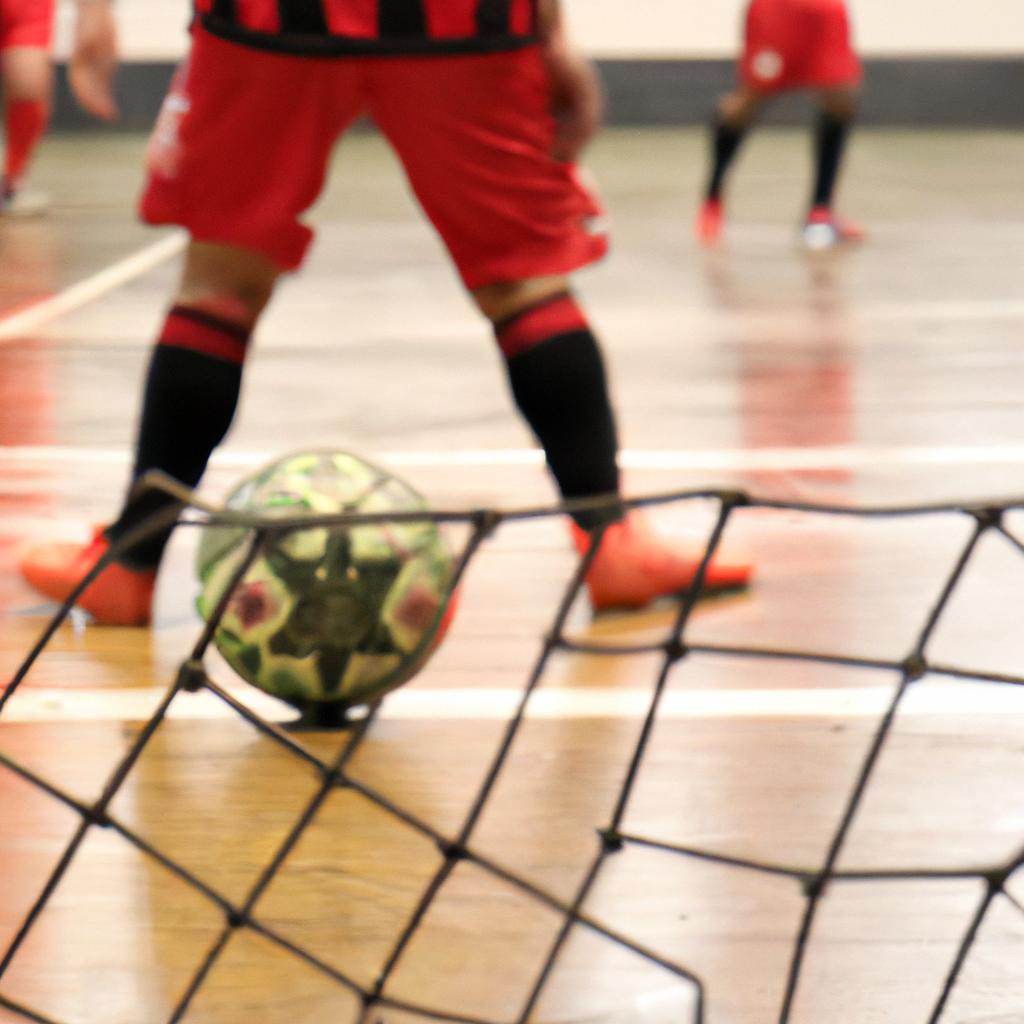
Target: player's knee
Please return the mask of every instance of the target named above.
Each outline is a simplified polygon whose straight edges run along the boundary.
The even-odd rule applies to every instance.
[[[739,127],[746,127],[754,118],[761,104],[760,97],[748,90],[743,89],[727,94],[720,99],[717,108],[719,118],[729,124]]]
[[[486,286],[473,290],[472,296],[480,311],[493,323],[498,323],[569,289],[569,280],[563,276],[551,276],[512,282],[505,282]]]
[[[187,253],[183,276],[176,300],[177,304],[199,309],[225,320],[250,327],[255,323],[269,302],[281,271],[268,258],[255,252],[234,247],[192,242]]]
[[[6,51],[0,82],[5,103],[29,101],[44,103],[48,108],[52,101],[54,71],[48,52],[40,48],[28,47],[19,47],[16,52]]]
[[[820,95],[820,107],[826,113],[839,120],[851,120],[857,115],[859,104],[859,93],[855,90],[829,90]]]

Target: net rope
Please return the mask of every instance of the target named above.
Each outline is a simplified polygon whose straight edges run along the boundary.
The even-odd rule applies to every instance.
[[[998,900],[1024,916],[1024,905],[1007,887],[1024,865],[1024,847],[1004,863],[949,869],[839,870],[840,858],[908,692],[927,676],[1015,687],[1024,686],[1024,677],[931,661],[927,648],[984,535],[999,534],[1024,556],[1024,543],[1007,524],[1007,513],[1024,508],[1024,501],[859,508],[755,499],[737,490],[686,491],[632,500],[631,507],[714,501],[717,512],[694,584],[682,598],[664,640],[649,644],[584,643],[567,635],[567,621],[599,545],[579,559],[496,751],[458,832],[448,835],[351,773],[348,767],[378,715],[376,706],[353,725],[336,757],[325,761],[294,735],[262,717],[208,676],[203,661],[235,586],[270,538],[295,529],[428,520],[468,526],[468,538],[457,560],[453,591],[485,540],[505,523],[558,516],[598,501],[540,508],[393,514],[365,514],[271,519],[212,506],[158,473],[144,482],[169,494],[188,507],[178,526],[237,525],[251,531],[248,553],[158,707],[109,776],[98,799],[86,804],[0,750],[0,765],[76,813],[79,821],[63,852],[0,959],[0,1005],[19,1019],[49,1024],[67,1024],[3,994],[2,982],[92,829],[112,830],[222,911],[224,925],[199,962],[166,1023],[183,1021],[236,930],[247,928],[350,991],[362,1003],[357,1024],[376,1024],[376,1010],[389,1008],[452,1024],[510,1024],[503,1021],[415,1004],[389,995],[387,989],[403,956],[459,863],[470,863],[562,917],[561,924],[513,1024],[525,1024],[532,1017],[574,929],[584,929],[662,969],[668,978],[693,986],[692,1024],[706,1021],[709,993],[698,974],[588,913],[585,906],[606,863],[627,847],[647,848],[740,871],[789,878],[801,887],[805,902],[790,953],[778,1023],[791,1021],[816,920],[827,892],[836,883],[972,880],[982,883],[982,894],[964,928],[933,1004],[923,1009],[927,1024],[941,1024],[985,922]],[[870,740],[822,862],[812,869],[738,857],[630,833],[623,826],[673,669],[694,654],[813,663],[894,672],[898,680]],[[821,651],[687,642],[687,630],[707,570],[737,509],[758,509],[862,519],[964,516],[973,526],[926,614],[910,650],[899,660],[865,658]],[[474,848],[473,837],[553,657],[559,653],[599,656],[656,656],[658,664],[640,731],[607,823],[598,829],[597,849],[571,899],[563,899]],[[212,694],[264,736],[319,773],[319,786],[243,899],[234,902],[110,813],[110,807],[174,703],[199,690]],[[343,788],[360,795],[404,827],[435,843],[443,858],[393,944],[372,987],[367,987],[261,920],[256,907],[330,794]],[[61,607],[0,696],[0,718],[87,585],[123,550],[173,524],[179,515],[176,508],[157,514],[118,541]]]

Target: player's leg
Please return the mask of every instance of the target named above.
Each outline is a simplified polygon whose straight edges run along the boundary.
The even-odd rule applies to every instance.
[[[264,254],[236,247],[193,242],[187,252],[182,280],[150,356],[145,380],[130,488],[116,521],[97,531],[88,545],[42,545],[27,552],[20,563],[23,576],[34,588],[54,600],[63,600],[113,543],[163,511],[174,518],[181,509],[177,500],[161,492],[135,488],[144,474],[158,469],[191,488],[199,485],[211,454],[226,436],[237,407],[249,338],[281,270]],[[100,624],[139,625],[148,623],[157,571],[173,527],[173,523],[135,544],[100,576],[79,602]]]
[[[534,48],[511,53],[462,58],[400,59],[378,63],[370,94],[369,109],[401,158],[417,197],[445,242],[468,290],[494,327],[516,404],[544,447],[556,482],[566,499],[618,494],[615,428],[600,351],[584,315],[569,292],[568,273],[601,257],[608,250],[602,209],[573,166],[553,158],[556,129],[548,104],[548,77],[541,51]],[[595,526],[599,518],[591,514],[580,519]]]
[[[237,404],[249,338],[280,274],[298,267],[313,233],[298,220],[319,194],[332,145],[361,107],[355,79],[333,62],[316,62],[253,51],[208,37],[199,30],[190,61],[176,79],[155,130],[149,154],[149,178],[142,202],[142,215],[148,222],[180,224],[192,234],[181,283],[153,350],[146,375],[132,484],[149,470],[160,470],[192,488],[199,483],[211,453],[228,432]],[[52,598],[64,600],[92,564],[147,517],[166,509],[173,520],[178,505],[166,496],[130,492],[118,517],[87,546],[35,548],[22,559],[21,572],[31,584]],[[79,602],[99,623],[130,625],[148,622],[156,571],[170,532],[166,529],[134,545],[95,581]]]
[[[738,64],[738,86],[718,102],[711,138],[711,170],[696,224],[696,237],[705,244],[712,244],[721,238],[724,216],[724,189],[727,176],[745,137],[764,102],[784,85],[787,71],[787,9],[783,0],[749,0],[744,19],[743,48]]]
[[[707,244],[715,243],[721,237],[723,221],[723,194],[727,175],[746,136],[765,100],[765,96],[749,86],[742,85],[719,100],[711,133],[711,169],[696,227],[698,239]]]
[[[560,274],[484,286],[472,291],[476,304],[491,323],[504,360],[511,393],[518,409],[544,449],[548,466],[563,498],[569,501],[604,495],[614,498],[620,491],[617,432],[602,353],[585,314],[571,293],[569,279]],[[575,521],[590,530],[622,517],[622,509],[613,503],[605,510],[578,513]]]
[[[814,181],[809,213],[804,231],[805,243],[811,248],[825,248],[842,241],[860,241],[865,234],[859,225],[836,216],[833,207],[835,190],[847,144],[848,138],[858,110],[859,90],[854,86],[823,89],[819,95],[819,110],[814,139]]]
[[[567,273],[601,257],[607,249],[602,210],[573,167],[553,158],[556,128],[548,106],[548,77],[541,51],[536,49],[464,58],[398,59],[376,65],[369,108],[401,157],[413,189],[446,244],[466,286],[497,330],[515,400],[546,448],[556,480],[568,499],[618,491],[614,430],[600,355],[584,316],[568,292]],[[561,416],[558,410],[540,408],[569,381],[588,381],[565,399],[584,408],[594,441],[593,451],[580,452],[585,433],[576,416]]]
[[[864,233],[858,226],[837,217],[833,211],[834,194],[850,131],[857,113],[862,70],[860,61],[853,48],[847,10],[842,0],[832,0],[808,10],[804,58],[801,69],[801,84],[816,91],[819,98],[819,113],[814,142],[814,184],[809,212],[804,231],[805,244],[814,249],[827,248],[839,242],[860,240]]]
[[[35,151],[48,123],[52,101],[53,69],[48,51],[40,46],[20,45],[0,50],[0,90],[3,96],[3,112],[5,144],[2,183],[0,187],[0,212],[25,215],[42,212],[47,204],[41,195],[26,188],[25,180]]]
[[[25,178],[37,146],[47,126],[52,105],[53,69],[50,55],[55,19],[55,0],[5,0],[0,6],[0,90],[2,94],[5,143],[3,176],[0,185],[0,212],[25,215],[42,212],[48,204],[46,197],[26,187]]]
[[[638,516],[622,517],[616,426],[603,359],[589,320],[569,289],[568,273],[603,256],[607,246],[600,207],[573,167],[552,159],[555,127],[546,107],[544,65],[535,51],[429,62],[401,61],[381,66],[370,108],[401,156],[416,194],[445,241],[467,287],[494,329],[516,405],[542,446],[559,491],[566,500],[605,498],[607,505],[575,514],[575,538],[580,549],[588,549],[596,532],[603,536],[600,553],[587,581],[594,606],[643,605],[659,595],[681,591],[692,582],[699,560],[694,553],[683,554],[646,533]],[[741,585],[749,576],[749,568],[720,565],[708,580],[712,586]]]
[[[684,551],[650,534],[639,514],[626,515],[617,499],[621,496],[616,422],[601,348],[584,312],[570,291],[570,282],[565,276],[546,276],[473,289],[474,300],[493,325],[515,404],[544,450],[548,466],[564,501],[606,497],[606,505],[573,513],[573,539],[581,554],[587,551],[597,536],[601,545],[586,580],[593,607],[642,606],[662,595],[680,592],[693,583],[702,551]],[[704,581],[707,591],[745,586],[751,574],[749,565],[716,559],[709,567]]]
[[[200,483],[212,452],[226,437],[236,411],[249,342],[259,318],[270,299],[281,270],[268,256],[250,249],[192,241],[187,252],[180,285],[151,354],[145,381],[129,496],[117,520],[104,533],[111,540],[121,537],[155,513],[176,503],[160,493],[133,494],[136,484],[149,472],[157,469],[193,489]],[[169,529],[132,548],[122,561],[129,567],[148,571],[157,569],[170,533]]]

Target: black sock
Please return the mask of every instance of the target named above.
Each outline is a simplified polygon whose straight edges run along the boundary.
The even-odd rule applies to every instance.
[[[836,182],[851,122],[849,118],[838,118],[828,112],[822,111],[819,116],[815,137],[816,178],[812,200],[812,207],[831,206]]]
[[[707,200],[720,200],[725,176],[746,134],[746,125],[735,126],[719,118],[713,126],[713,167],[706,193]]]
[[[232,421],[239,398],[244,358],[249,332],[242,327],[197,310],[176,306],[170,313],[151,358],[146,383],[132,479],[132,488],[148,470],[161,470],[192,489],[200,482],[213,449],[222,441]],[[118,520],[107,528],[107,536],[114,540],[156,512],[179,504],[167,495],[151,492],[137,495],[130,492]],[[170,528],[132,547],[121,560],[135,568],[156,568],[172,532]]]
[[[619,494],[620,482],[617,460],[618,441],[603,361],[597,341],[571,296],[562,294],[520,313],[495,326],[499,344],[506,358],[509,382],[516,404],[545,451],[547,462],[563,498],[569,500]],[[622,509],[617,505],[610,508],[579,513],[573,516],[578,525],[589,530],[622,517]]]

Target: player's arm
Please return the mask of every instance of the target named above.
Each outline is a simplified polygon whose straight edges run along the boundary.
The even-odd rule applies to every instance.
[[[77,102],[86,111],[106,121],[116,118],[118,110],[114,92],[114,77],[117,66],[117,30],[111,0],[75,0],[76,11],[73,46],[69,67],[69,83]]]
[[[539,0],[539,32],[544,49],[551,82],[552,110],[558,125],[553,154],[558,160],[569,163],[576,162],[601,125],[604,109],[604,98],[599,78],[593,63],[570,43],[566,32],[559,0]]]

